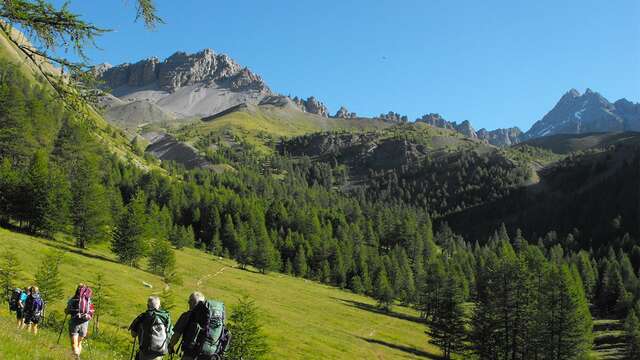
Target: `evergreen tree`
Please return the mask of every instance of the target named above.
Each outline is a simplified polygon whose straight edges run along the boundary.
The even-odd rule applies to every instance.
[[[306,277],[306,276],[308,272],[308,267],[307,263],[306,254],[302,245],[299,245],[294,260],[294,268],[296,276],[301,277]]]
[[[631,360],[640,358],[640,321],[636,315],[636,313],[632,308],[629,313],[624,323],[625,338],[626,346],[624,354],[625,359]]]
[[[175,271],[175,267],[176,261],[174,252],[169,241],[162,239],[155,239],[152,244],[149,256],[149,270],[158,275],[165,277],[171,274]]]
[[[393,289],[390,284],[388,278],[386,270],[384,268],[379,271],[374,287],[375,297],[378,302],[379,306],[386,311],[390,310],[394,297]]]
[[[258,310],[253,300],[244,297],[232,310],[229,319],[228,327],[233,336],[230,348],[225,354],[225,358],[231,360],[258,360],[266,358],[269,351],[259,318]]]
[[[265,234],[258,237],[257,241],[256,248],[253,258],[254,266],[258,269],[264,274],[269,270],[273,269],[275,262],[275,250],[269,236]]]
[[[236,255],[239,247],[237,234],[235,229],[234,222],[230,214],[226,214],[223,227],[221,240],[223,245],[232,255]]]
[[[35,283],[38,287],[41,295],[44,301],[50,304],[58,301],[62,299],[64,295],[62,285],[62,281],[60,277],[60,265],[63,261],[64,253],[57,251],[46,254],[41,264],[38,268],[35,274]]]
[[[4,296],[3,295],[2,299],[6,299],[12,290],[16,287],[17,281],[21,278],[20,275],[21,264],[18,257],[14,252],[7,250],[2,255],[0,259],[0,290]]]
[[[464,301],[462,287],[459,279],[456,279],[455,275],[450,272],[445,281],[442,289],[440,305],[429,323],[429,330],[430,342],[438,347],[442,350],[444,359],[451,359],[452,354],[460,351],[464,349],[464,342],[466,338],[464,312],[462,305]]]
[[[76,239],[76,245],[81,248],[85,248],[89,243],[102,241],[107,239],[109,235],[109,226],[111,222],[110,213],[107,203],[105,191],[98,178],[97,166],[94,160],[86,157],[77,160],[72,166],[71,179],[71,185],[73,189],[71,200],[71,217],[73,225],[73,233]]]
[[[120,262],[133,266],[137,266],[139,260],[146,254],[148,247],[148,234],[146,214],[145,210],[146,204],[146,199],[144,193],[139,191],[127,206],[117,225],[113,235],[112,248],[113,252],[118,256]]]
[[[560,360],[581,358],[591,349],[592,337],[592,320],[584,292],[578,280],[572,274],[567,264],[559,266],[554,264],[550,270],[546,281],[545,298],[546,311],[544,320],[545,326],[545,342],[542,347],[545,358]]]

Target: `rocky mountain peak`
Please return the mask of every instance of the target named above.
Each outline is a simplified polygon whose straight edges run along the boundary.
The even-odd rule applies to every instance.
[[[356,118],[357,116],[355,112],[350,112],[345,106],[341,106],[334,116],[336,118],[340,118],[347,119]]]
[[[384,114],[380,114],[377,118],[384,121],[392,123],[404,123],[408,122],[408,117],[405,115],[401,115],[398,113],[391,111],[387,112],[389,113]]]
[[[572,88],[569,92],[565,93],[552,110],[545,115],[541,120],[537,121],[523,137],[527,139],[556,134],[576,134],[592,132],[603,132],[636,131],[640,130],[640,115],[635,110],[634,104],[627,101],[619,100],[612,104],[598,92],[588,89],[582,94]]]
[[[296,95],[292,100],[297,106],[301,110],[305,112],[319,115],[324,117],[328,117],[328,110],[326,106],[321,102],[313,96],[308,97],[306,100],[299,98]]]
[[[146,88],[162,90],[171,93],[182,87],[192,85],[201,85],[208,86],[216,84],[228,88],[233,91],[255,91],[270,94],[270,90],[264,81],[259,76],[237,63],[226,54],[217,54],[211,49],[205,49],[192,55],[181,51],[176,52],[161,62],[156,56],[131,64],[126,63],[113,67],[102,65],[97,66],[94,70],[100,79],[104,81],[109,88],[116,89],[123,87],[136,88]]]

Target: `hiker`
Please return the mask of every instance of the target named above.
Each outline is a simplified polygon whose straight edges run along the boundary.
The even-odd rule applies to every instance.
[[[36,335],[38,334],[38,325],[40,322],[43,312],[45,304],[39,293],[39,289],[36,285],[29,288],[29,293],[25,302],[24,311],[24,323],[29,331]]]
[[[165,310],[161,308],[161,300],[156,296],[152,296],[148,298],[147,307],[147,311],[142,313],[134,319],[129,328],[134,339],[134,347],[137,338],[139,346],[135,359],[138,360],[159,360],[169,353],[169,342],[173,332],[170,314]]]
[[[15,288],[12,293],[9,302],[9,309],[16,312],[16,329],[19,330],[24,327],[24,309],[26,301],[28,297],[28,289],[23,290],[19,288]]]
[[[89,323],[92,318],[95,311],[92,301],[92,289],[82,283],[79,283],[77,287],[76,291],[73,297],[69,299],[65,311],[70,317],[68,325],[70,338],[71,342],[72,352],[75,359],[79,359],[82,351],[82,343],[88,332]]]
[[[182,360],[216,360],[221,359],[228,347],[230,342],[231,336],[224,324],[225,318],[225,308],[222,302],[211,300],[206,300],[203,294],[199,292],[193,292],[188,299],[189,310],[181,315],[174,329],[174,334],[169,345],[169,349],[172,354],[175,353],[175,346],[182,337],[181,348],[183,352]]]

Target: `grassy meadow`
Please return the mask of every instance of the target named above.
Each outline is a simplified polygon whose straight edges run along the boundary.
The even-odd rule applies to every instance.
[[[411,309],[395,306],[390,314],[379,312],[371,299],[310,281],[274,273],[263,275],[253,271],[239,269],[234,262],[209,255],[197,250],[188,249],[177,251],[178,270],[184,284],[172,288],[174,308],[170,311],[174,320],[185,310],[188,294],[195,289],[204,292],[206,296],[222,300],[231,308],[244,295],[254,299],[260,310],[265,333],[271,349],[269,359],[420,359],[437,358],[438,350],[428,343],[424,325],[417,321],[418,313]],[[111,359],[128,358],[131,340],[127,334],[126,328],[134,317],[143,310],[147,297],[152,294],[160,294],[165,286],[162,279],[142,269],[135,269],[117,263],[105,243],[88,250],[79,250],[63,239],[55,241],[36,238],[0,229],[0,254],[8,250],[17,254],[21,262],[20,284],[30,284],[39,265],[47,252],[59,250],[65,252],[61,272],[65,293],[71,295],[78,281],[94,285],[98,274],[103,274],[112,305],[102,310],[100,325],[101,333],[97,335],[90,333],[85,359]],[[13,320],[4,303],[0,312],[0,352],[4,359],[61,359],[68,354],[65,338],[60,346],[55,345],[56,335],[53,330],[45,330],[36,338],[25,332],[16,333]],[[61,314],[65,301],[61,300],[49,305],[47,312]]]

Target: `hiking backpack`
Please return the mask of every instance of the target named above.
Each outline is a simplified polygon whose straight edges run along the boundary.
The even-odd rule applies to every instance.
[[[140,341],[140,350],[146,355],[152,355],[156,357],[167,355],[169,352],[169,344],[173,331],[171,324],[169,313],[164,310],[148,310],[143,316],[142,320],[139,324],[139,329],[138,329]]]
[[[25,312],[32,315],[38,316],[42,315],[44,307],[44,302],[41,297],[39,293],[30,294],[27,299],[25,305]]]
[[[95,310],[94,306],[92,302],[92,289],[86,286],[79,289],[78,296],[70,300],[69,307],[69,312],[81,319],[81,320],[86,321],[91,320],[94,314]]]
[[[222,302],[212,300],[209,300],[198,303],[191,313],[189,323],[183,335],[182,349],[187,354],[200,357],[207,358],[221,357],[228,348],[231,337],[230,333],[226,328],[224,324],[225,318],[225,308]]]
[[[12,291],[12,292],[9,299],[9,307],[10,311],[17,311],[19,307],[19,304],[20,298],[22,294],[22,290],[18,288],[17,288]]]

